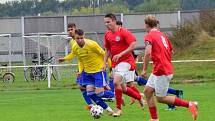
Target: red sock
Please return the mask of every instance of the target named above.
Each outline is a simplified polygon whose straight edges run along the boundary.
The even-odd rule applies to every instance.
[[[131,89],[138,93],[140,93],[136,86],[134,85],[130,87]]]
[[[179,98],[175,98],[174,105],[176,106],[187,107],[188,109],[189,105],[189,101],[186,101]]]
[[[158,119],[157,112],[157,111],[156,107],[149,107],[150,115],[151,115],[151,119]]]
[[[141,98],[141,97],[140,93],[138,93],[130,88],[129,87],[125,87],[127,88],[125,94],[138,100],[142,99]]]
[[[115,89],[115,93],[116,103],[116,108],[121,110],[122,100],[122,90],[120,89]]]

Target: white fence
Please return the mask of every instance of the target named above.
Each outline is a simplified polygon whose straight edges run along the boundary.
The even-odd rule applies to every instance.
[[[14,90],[21,89],[26,89],[24,88],[31,89],[37,89],[56,88],[61,88],[72,87],[73,83],[75,85],[76,78],[75,74],[77,71],[77,64],[62,64],[54,65],[49,64],[45,65],[40,65],[20,66],[8,66],[0,67],[0,70],[6,69],[6,70],[10,68],[12,69],[15,77],[15,81],[13,82],[0,82],[0,90],[10,90],[16,89]],[[215,58],[214,60],[181,60],[171,61],[174,63],[182,63],[186,64],[191,63],[201,63],[201,65],[197,64],[199,68],[199,70],[203,68],[205,63],[210,63],[211,67],[211,68],[215,68],[211,65],[215,65],[212,63],[215,62]],[[30,79],[26,80],[26,70],[30,69],[28,68],[35,70],[36,68],[40,71],[44,72],[46,74],[44,80],[42,76],[43,75],[37,75],[39,78],[34,77],[35,75],[29,75],[31,76]],[[208,67],[205,67],[203,71],[207,71]],[[36,74],[31,70],[30,73],[32,74]],[[140,64],[142,65],[142,62],[137,62],[137,64]],[[194,75],[196,73],[194,72],[198,70],[193,70]],[[197,79],[198,77],[199,76],[195,77],[194,76],[194,80],[196,78]],[[57,70],[53,70],[53,68],[57,68]],[[44,71],[40,70],[42,69],[46,70]],[[192,71],[192,66],[189,70],[191,69]],[[184,72],[185,74],[188,72]],[[58,72],[53,72],[56,71]],[[177,71],[176,74],[177,76]],[[140,65],[139,66],[140,69]]]

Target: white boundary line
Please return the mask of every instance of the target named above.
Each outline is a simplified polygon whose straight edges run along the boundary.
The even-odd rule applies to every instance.
[[[195,62],[215,62],[215,58],[214,60],[180,60],[170,61],[173,63],[182,63]],[[138,64],[142,64],[144,62],[135,62]],[[149,62],[152,63],[152,61]]]
[[[36,65],[22,66],[0,66],[0,68],[19,68],[34,67],[49,67],[47,66],[53,67],[51,66],[55,67],[59,67],[70,66],[77,66],[77,64],[60,64],[56,65]],[[197,62],[215,62],[215,58],[214,60],[181,60],[171,61],[174,63],[182,63]],[[135,62],[138,64],[142,64],[144,62]],[[152,63],[151,60],[150,63]]]

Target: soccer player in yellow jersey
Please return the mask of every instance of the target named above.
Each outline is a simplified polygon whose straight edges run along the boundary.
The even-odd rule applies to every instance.
[[[84,69],[80,68],[83,66],[79,66],[81,64],[79,60],[78,59],[78,63],[79,70],[76,74],[77,77],[76,82],[78,85],[84,99],[87,104],[88,105],[84,108],[89,110],[93,105],[93,103],[90,98],[90,97],[87,96],[87,94],[86,87],[82,85],[82,80],[83,80],[81,75],[82,75],[81,71]],[[68,37],[71,37],[70,44],[72,48],[72,46],[75,42],[76,44],[75,40],[75,36],[76,24],[74,23],[70,23],[67,25]]]
[[[59,58],[59,61],[71,60],[72,59],[75,57],[77,57],[80,63],[79,66],[80,66],[79,69],[83,69],[82,71],[83,85],[86,86],[87,94],[96,104],[101,106],[102,108],[107,110],[109,114],[112,114],[112,109],[101,99],[100,95],[103,95],[104,93],[104,87],[107,86],[106,79],[106,72],[103,72],[102,70],[103,62],[104,64],[103,60],[105,53],[105,52],[96,42],[86,38],[84,38],[84,32],[82,29],[78,29],[76,30],[75,31],[75,38],[76,44],[75,42],[72,46],[72,52],[67,56],[63,58]]]

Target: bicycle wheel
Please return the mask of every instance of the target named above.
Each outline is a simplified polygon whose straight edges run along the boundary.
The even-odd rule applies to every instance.
[[[14,82],[15,78],[14,74],[10,72],[6,72],[3,76],[3,82]]]
[[[36,74],[35,74],[39,82],[40,81],[44,81],[47,77],[47,71],[45,67],[37,67],[36,72]]]
[[[57,75],[58,75],[57,70],[55,67],[51,67],[51,74],[54,80],[58,80]]]
[[[34,73],[35,69],[34,67],[29,67],[24,71],[24,75],[27,82],[36,80]]]

